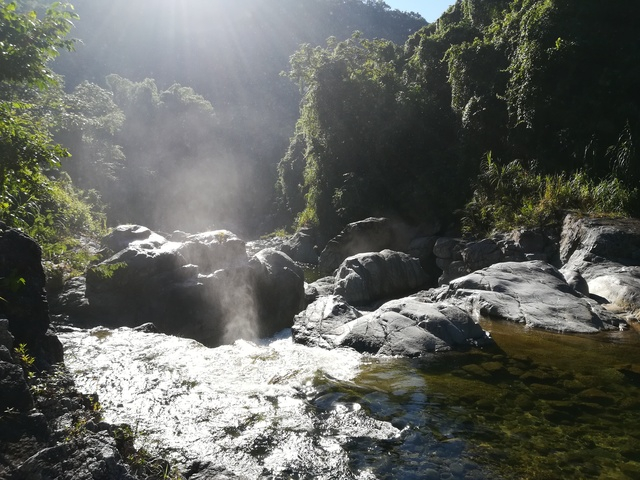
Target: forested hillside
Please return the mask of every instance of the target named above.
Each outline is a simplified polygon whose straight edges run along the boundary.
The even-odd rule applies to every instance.
[[[300,94],[295,84],[279,74],[288,68],[289,58],[302,43],[321,44],[330,36],[345,40],[357,29],[370,38],[383,37],[402,43],[426,23],[422,18],[396,11],[378,1],[294,0],[248,0],[240,2],[217,0],[191,0],[187,2],[164,0],[110,1],[80,0],[74,4],[79,18],[70,34],[82,40],[74,52],[61,55],[53,68],[65,77],[67,90],[87,81],[106,89],[125,118],[113,141],[124,155],[121,172],[116,174],[113,189],[100,189],[111,206],[110,217],[114,222],[135,221],[163,229],[181,228],[194,231],[220,224],[251,235],[274,226],[269,220],[274,200],[277,163],[283,155],[297,117]],[[73,153],[81,151],[76,142],[67,144]],[[80,163],[86,164],[85,155],[75,155]],[[186,88],[193,89],[188,100],[185,96]]]
[[[284,207],[303,224],[318,224],[331,234],[345,223],[373,214],[396,214],[417,222],[430,217],[446,218],[466,204],[463,221],[469,233],[483,233],[496,226],[553,221],[553,212],[565,208],[623,212],[633,208],[640,165],[634,142],[638,136],[639,120],[640,38],[626,19],[639,17],[640,5],[634,1],[618,2],[614,6],[601,1],[461,0],[435,23],[424,28],[401,47],[385,41],[368,41],[355,37],[345,42],[328,42],[325,48],[302,47],[293,58],[290,74],[305,92],[295,135],[280,166],[280,189]]]
[[[46,13],[46,0],[23,0],[14,4],[0,1],[2,166],[0,220],[20,227],[46,242],[74,231],[93,232],[110,223],[133,222],[163,230],[226,227],[245,235],[260,235],[276,228],[314,225],[329,236],[349,222],[371,215],[398,216],[415,224],[434,219],[476,235],[520,224],[551,223],[562,209],[621,214],[637,212],[638,153],[635,147],[639,127],[640,39],[629,19],[639,17],[640,5],[629,0],[610,5],[598,0],[460,0],[436,22],[428,25],[420,17],[391,10],[384,2],[352,0],[136,1],[78,0],[75,9],[63,4]],[[69,249],[69,242],[54,242],[53,252]]]

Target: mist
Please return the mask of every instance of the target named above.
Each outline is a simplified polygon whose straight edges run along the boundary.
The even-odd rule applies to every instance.
[[[327,37],[348,38],[354,30],[402,42],[426,23],[420,18],[368,6],[358,0],[335,2],[327,0],[293,1],[247,1],[240,4],[215,0],[199,0],[187,2],[141,0],[137,2],[86,0],[75,6],[80,19],[71,35],[81,40],[75,52],[61,55],[53,68],[65,77],[66,89],[76,97],[77,113],[86,120],[67,127],[59,136],[74,156],[64,166],[81,189],[96,189],[106,207],[110,224],[137,223],[162,231],[184,230],[191,232],[224,227],[252,237],[276,229],[291,221],[274,215],[278,163],[285,154],[299,114],[300,90],[280,73],[288,69],[289,58],[302,43],[323,44]]]

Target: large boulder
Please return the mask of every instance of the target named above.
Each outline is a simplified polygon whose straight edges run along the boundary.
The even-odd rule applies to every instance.
[[[293,236],[285,240],[281,247],[281,251],[288,255],[293,260],[300,263],[313,265],[317,265],[319,261],[319,256],[317,244],[315,237],[311,229],[304,228],[295,233]]]
[[[360,311],[348,304],[341,296],[329,295],[320,297],[295,317],[292,333],[294,341],[303,345],[320,347],[330,349],[340,347],[340,341],[346,332],[345,325],[363,315]]]
[[[239,338],[254,339],[272,334],[292,325],[294,315],[304,308],[305,301],[303,272],[291,259],[281,252],[271,249],[260,252],[249,259],[246,252],[245,243],[229,231],[220,230],[193,235],[183,234],[178,241],[171,241],[143,227],[128,226],[116,230],[118,235],[111,234],[107,239],[110,246],[122,246],[125,239],[133,239],[130,243],[99,264],[89,268],[86,274],[86,301],[81,298],[83,284],[79,280],[65,289],[59,303],[60,308],[70,307],[65,313],[88,315],[92,325],[99,323],[112,327],[123,326],[133,327],[152,321],[162,332],[194,338],[210,346],[232,342]]]
[[[319,263],[320,271],[329,274],[333,273],[342,263],[346,258],[360,253],[371,252],[377,252],[388,249],[405,252],[409,250],[412,239],[416,237],[417,232],[415,228],[410,227],[402,222],[396,221],[386,218],[378,218],[372,217],[364,220],[348,224],[337,236],[330,240],[320,254]]]
[[[562,333],[593,333],[598,331],[618,328],[620,321],[594,301],[581,295],[568,285],[561,273],[551,265],[541,261],[530,261],[526,262],[508,262],[497,264],[452,281],[448,286],[442,288],[436,299],[456,304],[477,318],[486,317],[522,323],[528,327],[534,327]]]
[[[30,355],[35,357],[39,368],[47,368],[52,364],[62,361],[62,347],[57,338],[49,329],[49,309],[45,288],[46,279],[42,263],[41,249],[34,240],[17,230],[9,228],[0,222],[0,300],[0,317],[8,319],[8,328],[15,339],[15,345],[26,344]]]
[[[373,253],[364,253],[352,256],[344,260],[337,272],[334,293],[343,297],[349,303],[355,305],[369,304],[375,301],[390,298],[397,295],[415,292],[425,285],[429,280],[418,259],[403,253],[389,250]]]
[[[299,343],[326,348],[350,347],[362,353],[414,357],[436,352],[490,345],[492,341],[479,325],[475,323],[469,314],[457,306],[444,303],[438,304],[427,302],[413,296],[388,302],[375,311],[363,315],[338,296],[320,298],[297,316],[293,328],[294,340]]]
[[[578,275],[586,281],[589,293],[593,296],[609,303],[609,309],[637,320],[640,316],[640,219],[593,218],[568,215],[565,219],[562,232],[560,254],[564,264],[562,271],[569,275]]]
[[[254,274],[254,292],[258,307],[259,320],[259,336],[263,337],[271,335],[285,328],[291,327],[294,316],[304,308],[305,304],[304,273],[302,269],[294,263],[292,259],[282,252],[272,249],[265,249],[253,256],[249,264]]]

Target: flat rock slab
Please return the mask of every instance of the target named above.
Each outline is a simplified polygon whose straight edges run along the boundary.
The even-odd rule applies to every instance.
[[[561,333],[590,333],[619,328],[620,319],[603,308],[596,302],[580,294],[568,285],[561,273],[551,265],[541,261],[509,262],[494,265],[453,281],[437,295],[436,300],[451,302],[464,309],[476,318],[485,317],[501,319],[524,324],[528,327],[538,328]]]

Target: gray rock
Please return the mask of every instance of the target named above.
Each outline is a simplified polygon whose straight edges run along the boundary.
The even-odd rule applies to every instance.
[[[487,317],[522,323],[527,326],[565,333],[592,333],[604,330],[618,328],[619,320],[601,307],[594,301],[583,297],[567,284],[560,272],[550,265],[540,261],[521,262],[507,262],[494,265],[450,282],[449,286],[437,297],[439,301],[446,300],[455,304],[466,310],[476,318]]]
[[[305,284],[305,294],[307,305],[311,303],[320,297],[324,296],[333,295],[335,288],[335,277],[331,276],[326,276],[315,281],[309,284]]]
[[[138,225],[121,225],[116,227],[107,235],[102,240],[102,244],[114,253],[133,245],[137,245],[143,248],[152,249],[157,248],[167,242],[166,238],[152,231],[146,227]]]
[[[467,244],[461,252],[463,260],[467,267],[468,271],[472,272],[480,269],[500,262],[504,260],[504,254],[496,242],[491,239],[484,239],[479,241]]]
[[[568,285],[578,292],[588,297],[590,293],[588,283],[581,274],[577,271],[573,269],[567,268],[562,268],[560,271]]]
[[[249,265],[254,274],[253,290],[258,304],[259,322],[259,336],[263,337],[272,335],[281,330],[292,326],[295,315],[305,307],[304,271],[297,265],[285,253],[272,249],[265,249],[254,256],[251,260]]]
[[[410,242],[416,235],[416,229],[412,228],[401,222],[391,220],[387,218],[370,218],[349,224],[343,229],[341,233],[329,241],[320,255],[319,262],[320,271],[330,274],[334,272],[346,258],[360,253],[373,252],[378,252],[385,249],[389,249],[406,252],[409,248]]]
[[[216,230],[187,236],[186,240],[177,248],[177,252],[185,259],[186,263],[197,265],[200,273],[211,273],[218,269],[231,268],[245,264],[248,259],[245,246],[245,242],[228,230]]]
[[[292,330],[295,341],[306,345],[327,348],[349,347],[363,353],[414,357],[430,353],[492,344],[492,340],[480,326],[476,324],[468,313],[456,306],[446,303],[436,304],[412,297],[387,302],[378,309],[365,315],[350,305],[341,296],[329,296],[320,298],[296,317]]]
[[[625,265],[640,265],[640,220],[629,218],[625,219],[580,217],[570,214],[565,217],[560,244],[560,256],[563,264],[567,264],[574,252],[583,257],[586,253]]]
[[[456,306],[445,303],[425,303],[413,297],[388,302],[377,310],[351,322],[344,327],[349,331],[341,337],[339,342],[341,346],[349,346],[359,351],[385,355],[395,355],[411,357],[421,356],[427,353],[467,348],[473,346],[486,346],[493,343],[488,335],[471,317],[468,313]]]
[[[301,229],[283,243],[281,247],[281,250],[296,262],[313,265],[317,265],[319,261],[319,257],[317,243],[314,237],[308,229]]]
[[[564,220],[560,253],[565,265],[562,270],[571,270],[580,274],[588,284],[588,290],[591,295],[610,303],[608,308],[622,315],[636,317],[640,310],[640,219],[587,218],[568,215]]]
[[[331,295],[321,297],[311,304],[302,312],[296,315],[292,329],[292,334],[295,342],[310,346],[316,346],[330,349],[340,346],[340,338],[346,333],[345,325],[363,315],[358,310],[350,305],[340,296]]]
[[[383,252],[358,254],[348,258],[342,263],[336,275],[335,294],[343,297],[349,303],[355,305],[367,304],[399,294],[415,292],[427,283],[429,279],[420,264],[419,260],[403,253],[384,249]]]

